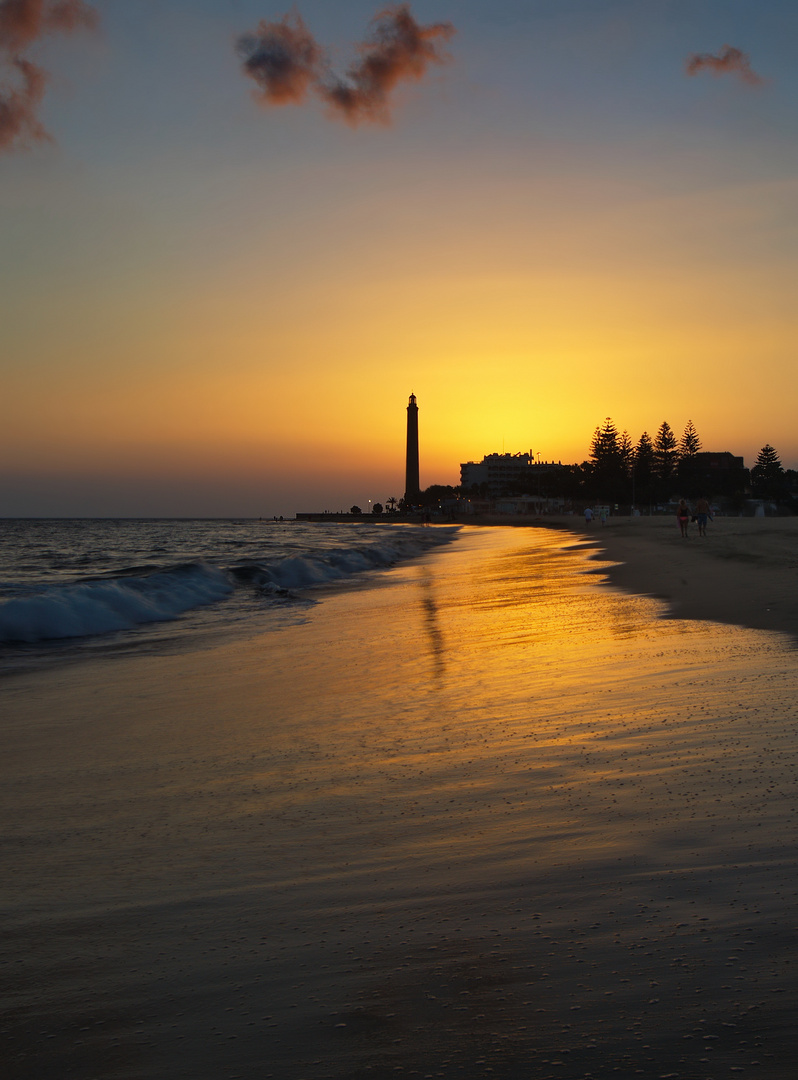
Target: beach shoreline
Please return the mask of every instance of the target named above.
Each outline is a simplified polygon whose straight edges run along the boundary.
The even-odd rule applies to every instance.
[[[690,526],[688,538],[682,539],[674,517],[665,516],[632,518],[610,517],[604,526],[597,522],[574,530],[596,549],[596,557],[613,565],[600,567],[615,587],[664,601],[672,618],[706,620],[787,634],[798,641],[798,518],[756,518],[718,517],[708,522],[706,537],[700,537],[694,524]]]
[[[584,545],[595,548],[595,559],[603,564],[594,571],[606,576],[611,585],[638,595],[651,597],[665,604],[665,617],[711,621],[787,634],[798,641],[798,517],[716,517],[708,522],[706,538],[699,536],[696,524],[690,524],[688,539],[682,539],[674,516],[609,516],[604,526],[596,519],[587,527],[581,515],[510,516],[497,515],[457,521],[461,525],[552,529],[573,532]]]
[[[596,517],[588,527],[578,514],[522,515],[511,516],[482,514],[434,524],[467,528],[541,528],[571,532],[595,551],[595,559],[603,564],[594,571],[606,576],[610,584],[628,592],[657,599],[665,605],[665,617],[712,621],[787,634],[798,642],[798,517],[742,517],[718,516],[708,521],[706,537],[700,537],[695,522],[689,526],[687,539],[682,539],[674,515],[609,516],[603,526]],[[384,525],[397,524],[386,519]]]

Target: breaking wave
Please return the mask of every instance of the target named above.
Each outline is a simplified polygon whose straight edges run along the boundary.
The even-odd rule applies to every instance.
[[[261,560],[249,560],[224,567],[201,562],[164,567],[150,573],[141,573],[138,567],[111,578],[81,580],[42,587],[0,603],[0,643],[31,643],[93,636],[133,629],[141,624],[170,621],[191,610],[227,599],[239,589],[254,590],[264,598],[289,597],[297,592],[343,580],[364,572],[382,569],[454,539],[457,529],[423,529],[393,534],[383,542]]]
[[[138,577],[132,576],[102,581],[77,582],[53,587],[36,594],[9,600],[0,605],[0,642],[32,642],[96,635],[129,629],[143,623],[168,621],[193,608],[216,602],[232,592],[233,584],[223,571],[198,564]]]

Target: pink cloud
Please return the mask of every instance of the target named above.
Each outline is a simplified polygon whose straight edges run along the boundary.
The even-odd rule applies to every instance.
[[[38,110],[44,95],[48,74],[25,57],[24,53],[42,37],[52,33],[70,33],[79,28],[94,28],[98,22],[98,13],[82,0],[0,0],[0,56],[17,77],[18,85],[7,85],[0,87],[0,150],[10,150],[25,147],[32,141],[46,140],[50,138],[38,120]]]
[[[17,88],[0,88],[0,150],[6,150],[15,146],[25,146],[31,141],[47,140],[49,137],[38,120],[37,111],[43,97],[47,79],[46,73],[29,61],[19,57],[10,61],[21,77],[21,86]]]
[[[424,26],[415,21],[407,4],[386,8],[375,17],[371,37],[357,48],[361,58],[347,70],[345,78],[336,78],[320,85],[318,89],[323,98],[352,125],[364,120],[389,120],[389,96],[400,81],[423,79],[430,63],[444,63],[447,58],[440,48],[441,43],[450,39],[455,31],[452,23],[437,23]]]
[[[331,74],[323,52],[298,14],[286,16],[275,22],[261,21],[255,32],[242,35],[236,43],[236,50],[242,58],[244,72],[258,84],[260,100],[269,105],[298,104],[304,102],[311,90],[331,107],[331,112],[354,126],[362,121],[390,121],[390,94],[400,82],[423,79],[430,63],[444,63],[447,59],[440,46],[456,32],[450,23],[419,24],[412,15],[409,3],[388,6],[375,17],[369,38],[357,47],[360,57],[342,77]]]
[[[268,104],[279,105],[305,101],[309,87],[317,81],[323,54],[299,14],[285,16],[277,22],[261,21],[255,32],[241,36],[236,45],[237,51],[242,58],[244,71],[257,83],[262,100]]]
[[[703,71],[707,71],[716,76],[727,74],[736,75],[742,81],[751,86],[761,86],[766,81],[751,69],[748,55],[736,48],[725,44],[717,55],[708,53],[692,54],[685,63],[685,69],[688,76],[693,76]]]

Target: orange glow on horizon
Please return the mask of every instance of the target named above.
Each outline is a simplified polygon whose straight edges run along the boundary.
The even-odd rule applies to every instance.
[[[235,270],[224,283],[201,262],[176,281],[168,263],[113,287],[100,280],[66,282],[41,325],[36,297],[21,303],[6,337],[15,368],[6,381],[8,399],[18,403],[0,431],[0,448],[8,465],[44,472],[105,470],[127,476],[248,477],[254,484],[289,483],[297,488],[367,476],[381,498],[402,493],[406,397],[414,389],[419,401],[421,483],[459,483],[459,463],[504,449],[565,463],[585,461],[594,429],[608,416],[635,441],[667,420],[678,435],[691,418],[706,449],[741,453],[749,464],[766,441],[776,447],[786,467],[798,467],[798,442],[790,410],[773,410],[774,385],[788,401],[798,388],[793,359],[797,327],[789,252],[759,251],[761,233],[774,230],[798,191],[794,183],[769,184],[754,192],[740,187],[624,202],[618,196],[599,212],[584,190],[585,207],[575,210],[553,180],[533,191],[549,214],[530,206],[530,194],[518,183],[480,191],[482,216],[466,220],[468,182],[441,214],[421,215],[428,234],[421,252],[403,211],[382,223],[378,247],[369,231],[350,232],[352,209],[326,221],[323,245],[290,251],[279,273],[262,267],[261,250],[254,242],[226,253]],[[296,222],[276,224],[278,242]]]

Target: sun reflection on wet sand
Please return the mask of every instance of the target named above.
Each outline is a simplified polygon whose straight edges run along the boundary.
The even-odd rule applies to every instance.
[[[777,635],[659,618],[658,602],[605,588],[577,538],[541,530],[473,529],[448,550],[390,572],[389,587],[331,594],[298,626],[192,656],[110,661],[31,681],[8,680],[1,760],[15,862],[5,912],[13,950],[25,949],[25,981],[12,1000],[13,1040],[21,1077],[62,1074],[67,1062],[74,1077],[367,1077],[394,1072],[452,1077],[719,1076],[734,1068],[772,1080],[792,1076],[791,1028],[795,1001],[795,670],[788,643]]]

